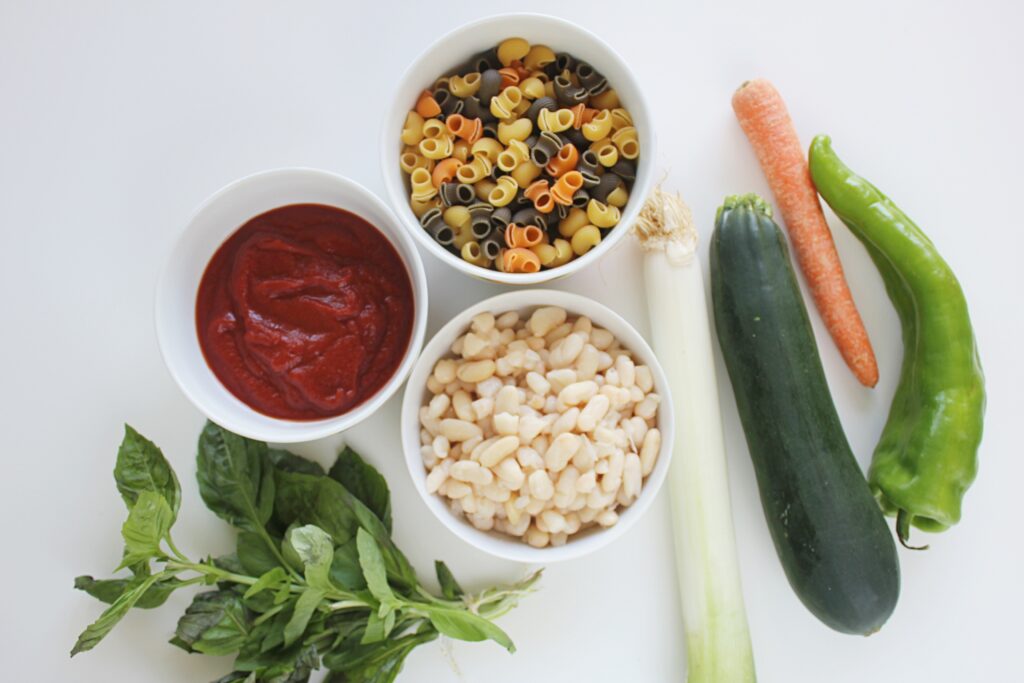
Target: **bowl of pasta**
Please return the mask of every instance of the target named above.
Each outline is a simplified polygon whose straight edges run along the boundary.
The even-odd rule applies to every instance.
[[[533,285],[571,274],[598,260],[625,236],[653,182],[654,130],[644,93],[624,60],[597,36],[571,22],[537,13],[492,16],[463,26],[442,37],[415,59],[399,82],[381,134],[382,165],[387,196],[405,228],[426,251],[467,275],[505,284]]]

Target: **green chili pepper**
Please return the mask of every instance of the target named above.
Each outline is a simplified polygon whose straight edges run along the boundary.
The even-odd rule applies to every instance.
[[[897,533],[906,546],[911,525],[930,532],[943,531],[960,520],[962,496],[975,478],[985,405],[984,378],[965,297],[955,275],[920,228],[875,187],[851,171],[834,153],[828,136],[816,136],[809,153],[811,175],[820,195],[865,247],[879,271],[901,321],[904,355],[898,386],[869,471],[869,482],[885,513],[897,516]]]

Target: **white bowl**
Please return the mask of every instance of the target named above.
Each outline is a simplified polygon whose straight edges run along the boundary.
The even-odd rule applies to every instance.
[[[381,140],[381,158],[387,197],[403,224],[425,250],[463,273],[494,282],[519,285],[533,285],[570,275],[598,260],[624,238],[639,212],[652,184],[655,141],[653,125],[644,93],[628,66],[614,50],[592,33],[566,20],[539,14],[506,14],[483,19],[466,25],[440,38],[414,61],[401,79],[384,122]],[[508,37],[523,37],[531,43],[546,44],[556,52],[567,52],[589,63],[606,76],[612,88],[617,91],[624,107],[630,111],[639,135],[641,152],[637,166],[637,177],[618,226],[609,232],[600,244],[585,255],[559,267],[528,274],[502,272],[473,265],[446,250],[432,239],[422,227],[409,206],[409,189],[399,161],[402,146],[399,137],[406,115],[413,107],[419,93],[474,54],[492,47]]]
[[[672,399],[665,375],[653,351],[635,328],[613,311],[591,299],[564,291],[530,289],[514,291],[487,299],[462,312],[442,328],[427,344],[412,371],[404,395],[401,415],[402,443],[408,469],[415,487],[432,513],[454,534],[472,546],[497,557],[527,563],[548,563],[581,557],[602,548],[627,532],[651,506],[667,475],[674,437]],[[631,506],[619,509],[619,522],[608,528],[593,527],[571,536],[565,546],[534,548],[521,540],[496,531],[488,532],[478,530],[465,519],[453,513],[440,495],[427,492],[426,473],[421,457],[419,410],[430,398],[426,383],[437,361],[450,355],[450,345],[468,329],[472,318],[482,312],[491,312],[496,315],[513,310],[524,314],[540,306],[560,306],[572,315],[586,315],[596,325],[610,331],[624,347],[632,351],[637,361],[650,367],[653,376],[655,391],[662,397],[658,412],[658,427],[662,434],[662,444],[656,465],[644,482],[640,495]]]
[[[371,414],[397,390],[407,376],[422,346],[427,318],[427,285],[421,259],[411,239],[387,206],[371,192],[352,180],[326,171],[302,168],[288,168],[257,173],[233,182],[207,199],[189,220],[174,249],[158,283],[156,299],[156,328],[161,351],[171,375],[194,405],[215,423],[246,437],[278,443],[290,443],[320,438],[346,430]],[[209,261],[221,244],[248,220],[273,208],[296,203],[315,203],[339,207],[363,217],[387,236],[407,267],[414,295],[414,322],[408,348],[394,375],[375,395],[343,415],[311,421],[295,421],[269,417],[249,407],[224,387],[208,366],[200,347],[196,330],[195,310],[198,285]]]

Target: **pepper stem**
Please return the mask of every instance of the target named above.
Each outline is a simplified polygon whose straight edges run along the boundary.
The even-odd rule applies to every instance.
[[[897,514],[896,523],[896,530],[898,538],[902,546],[910,550],[926,550],[930,547],[928,545],[918,546],[913,546],[909,544],[909,538],[911,526],[912,516],[907,510],[900,508]]]

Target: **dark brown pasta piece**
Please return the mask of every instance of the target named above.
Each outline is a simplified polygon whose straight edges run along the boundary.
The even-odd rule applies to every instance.
[[[586,89],[580,86],[574,85],[569,79],[562,75],[555,76],[554,84],[555,97],[560,106],[567,107],[571,107],[587,100],[589,96]]]
[[[498,258],[504,245],[504,229],[495,227],[490,234],[480,242],[481,249],[486,257],[493,260]]]
[[[492,231],[492,225],[491,218],[495,208],[487,202],[478,202],[468,206],[471,224],[471,231],[475,239],[479,241],[487,236]]]
[[[590,146],[591,142],[585,136],[581,130],[573,128],[570,128],[559,135],[564,141],[572,144],[582,151]]]
[[[464,106],[464,102],[450,93],[446,88],[439,88],[434,90],[432,94],[435,100],[441,109],[442,113],[444,117],[460,113]]]
[[[433,238],[435,241],[444,246],[450,245],[454,240],[454,231],[444,222],[440,208],[435,207],[426,212],[421,219],[421,224]]]
[[[543,130],[535,142],[532,146],[530,150],[531,161],[536,165],[543,168],[548,164],[552,157],[556,155],[563,145],[562,141],[557,135]]]
[[[502,79],[501,74],[495,69],[488,69],[481,72],[481,84],[476,96],[485,107],[489,107],[491,99],[500,92]]]
[[[593,96],[603,93],[608,89],[608,83],[606,78],[598,72],[589,64],[585,62],[578,62],[575,67],[575,73],[579,80],[581,87],[586,89],[588,95]]]
[[[598,175],[600,168],[596,153],[592,150],[588,149],[581,152],[577,166],[577,170],[584,174]]]
[[[590,195],[586,189],[580,189],[573,194],[571,206],[578,208],[585,208],[590,200]]]
[[[526,117],[536,124],[539,113],[543,110],[553,110],[557,109],[557,102],[552,98],[547,96],[543,96],[536,99],[530,106],[526,113]]]
[[[636,166],[631,160],[621,159],[610,169],[610,171],[626,181],[633,182],[636,177]]]
[[[513,214],[511,222],[520,225],[534,225],[543,229],[547,229],[547,217],[531,205],[526,208],[520,209]]]
[[[445,206],[464,205],[470,205],[475,199],[475,191],[473,186],[469,184],[450,182],[440,184],[439,192],[442,202]]]
[[[490,220],[493,227],[498,230],[504,230],[511,221],[512,214],[511,210],[506,206],[494,210],[491,215]]]
[[[572,54],[562,52],[556,55],[556,58],[554,63],[556,72],[561,73],[567,70],[571,72],[575,70],[575,67],[578,61]]]
[[[468,118],[479,118],[484,124],[497,121],[488,107],[484,106],[476,95],[466,97],[462,99],[463,103],[462,115]]]
[[[612,172],[607,172],[599,178],[599,183],[589,191],[591,198],[598,200],[600,202],[605,203],[609,194],[623,184],[622,180],[619,176]]]

